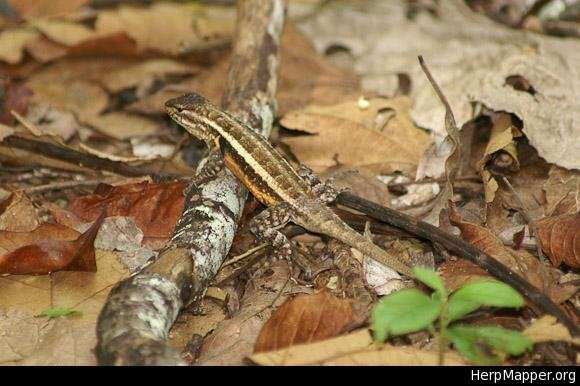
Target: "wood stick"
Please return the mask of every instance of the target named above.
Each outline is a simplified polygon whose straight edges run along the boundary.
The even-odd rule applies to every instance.
[[[11,148],[15,148],[25,150],[51,158],[60,160],[92,169],[108,171],[125,176],[137,176],[150,175],[155,178],[162,179],[178,177],[174,175],[159,173],[151,168],[146,166],[132,166],[122,162],[102,158],[89,154],[80,152],[63,146],[59,146],[55,144],[18,135],[11,135],[1,140],[1,145]]]
[[[197,305],[226,257],[231,246],[248,193],[244,186],[226,169],[222,169],[217,175],[198,185],[192,184],[187,188],[185,206],[181,217],[176,226],[172,239],[155,262],[136,275],[124,281],[113,290],[99,317],[97,328],[97,356],[100,364],[154,365],[165,364],[184,364],[177,352],[167,346],[166,339],[180,309],[188,304]],[[238,20],[227,86],[222,106],[268,138],[276,113],[277,70],[279,63],[279,47],[284,18],[284,0],[244,0],[238,2]],[[202,167],[213,167],[208,162]]]

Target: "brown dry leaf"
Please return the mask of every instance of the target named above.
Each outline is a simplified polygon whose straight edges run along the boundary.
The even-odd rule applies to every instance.
[[[108,56],[129,57],[133,57],[139,54],[136,42],[124,32],[123,32],[95,36],[94,37],[69,48],[68,54],[72,56],[87,56],[91,55],[98,56]]]
[[[458,259],[460,260],[453,260],[444,262],[439,268],[439,271],[446,287],[450,291],[454,291],[467,282],[475,281],[485,279],[489,279],[489,276],[486,271],[473,263],[466,260]]]
[[[202,42],[202,38],[194,28],[194,19],[199,16],[199,6],[195,4],[183,4],[160,2],[145,8],[122,6],[113,10],[108,10],[100,12],[95,23],[95,29],[100,34],[109,34],[123,32],[136,41],[140,51],[155,51],[171,55],[177,55],[185,53],[190,49]],[[223,23],[222,25],[225,36],[233,30],[232,26],[235,19],[231,18],[228,23]]]
[[[350,334],[313,343],[293,346],[274,351],[254,354],[249,358],[252,362],[262,365],[345,365],[404,365],[408,366],[417,365],[436,365],[438,361],[438,352],[423,350],[414,347],[382,345],[373,346],[373,342],[368,329],[362,329]],[[463,365],[468,364],[459,355],[453,352],[445,352],[445,365]]]
[[[40,35],[36,31],[25,29],[8,29],[0,32],[0,60],[10,64],[14,64],[18,63],[22,60],[24,53],[24,49],[28,43],[36,39]]]
[[[21,115],[25,115],[28,109],[29,102],[32,95],[32,91],[22,84],[18,84],[11,82],[0,81],[4,84],[4,94],[2,97],[2,102],[0,105],[0,124],[5,124],[10,125],[14,123],[14,118],[11,112],[13,110]]]
[[[212,300],[206,297],[201,301],[200,312],[195,314],[187,312],[180,313],[177,320],[171,330],[169,338],[169,344],[178,349],[182,350],[194,334],[204,337],[216,328],[218,324],[226,319],[226,313],[223,306]]]
[[[52,71],[40,71],[35,73],[27,79],[26,86],[30,88],[34,93],[32,101],[38,103],[49,103],[54,107],[66,111],[71,111],[77,114],[81,120],[93,117],[98,115],[105,110],[109,102],[109,98],[106,92],[98,85],[92,82],[83,80],[73,80],[67,79],[68,74],[64,73],[56,73]]]
[[[146,83],[151,84],[155,81],[164,79],[169,76],[179,76],[192,75],[200,70],[192,65],[188,65],[169,59],[152,59],[143,62],[128,66],[124,66],[114,71],[106,73],[102,81],[107,90],[113,93],[119,92],[123,90],[138,86]]]
[[[61,270],[76,271],[96,271],[95,252],[93,244],[104,217],[100,216],[86,232],[80,235],[72,229],[60,225],[44,223],[31,232],[16,232],[0,231],[0,250],[4,251],[0,259],[0,273],[21,274],[45,274]],[[74,234],[75,238],[71,240],[70,237]]]
[[[341,69],[333,65],[314,50],[308,39],[298,32],[296,28],[290,24],[285,26],[281,44],[281,67],[279,85],[276,98],[279,106],[278,113],[283,115],[290,111],[313,104],[322,105],[331,105],[349,100],[355,100],[360,96],[361,92],[358,79],[352,72]],[[164,105],[165,101],[194,90],[209,99],[217,103],[220,99],[225,88],[229,66],[229,57],[225,57],[209,69],[202,71],[196,76],[181,83],[168,85],[157,92],[130,105],[129,110],[146,114],[165,114]],[[308,74],[307,80],[303,74]]]
[[[543,185],[546,197],[545,215],[549,216],[554,216],[575,213],[580,211],[580,172],[573,170],[566,170],[553,164],[549,171],[549,177]]]
[[[282,141],[289,146],[300,162],[309,165],[317,172],[338,164],[348,167],[370,168],[378,172],[390,172],[397,170],[414,171],[421,156],[429,144],[429,136],[414,126],[407,114],[412,102],[407,98],[401,97],[388,100],[376,98],[362,103],[352,101],[331,106],[312,106],[287,114],[282,118],[281,123],[284,127],[314,135],[295,137],[286,137]]]
[[[39,19],[32,22],[33,26],[51,40],[65,46],[74,46],[90,39],[96,38],[94,30],[81,24],[65,21],[50,19]]]
[[[391,194],[386,184],[377,179],[376,175],[365,170],[357,171],[339,167],[338,170],[334,170],[330,173],[323,175],[323,177],[329,177],[334,178],[335,185],[339,188],[347,188],[352,193],[358,196],[387,207],[391,207]]]
[[[563,262],[569,266],[575,268],[580,268],[580,212],[574,214],[543,218],[535,222],[538,238],[543,250],[549,257],[553,265],[557,267]]]
[[[572,337],[570,333],[566,327],[560,323],[558,321],[553,315],[545,315],[540,318],[533,321],[531,325],[522,332],[535,343],[551,341],[558,341],[569,342],[577,345],[580,344],[580,339]]]
[[[162,125],[153,119],[145,117],[140,115],[128,113],[123,111],[114,111],[86,119],[87,123],[95,127],[98,131],[116,139],[123,140],[129,139],[137,137],[158,134]]]
[[[555,269],[541,264],[537,258],[533,256],[528,252],[523,250],[517,251],[503,245],[500,239],[496,236],[488,229],[472,223],[463,220],[453,205],[450,209],[450,219],[451,223],[460,229],[462,238],[474,246],[493,257],[527,280],[534,286],[551,298],[557,304],[563,302],[576,292],[575,286],[566,286],[558,284],[558,280],[561,273]]]
[[[242,364],[245,358],[251,355],[258,335],[263,325],[273,310],[287,299],[290,294],[304,292],[309,293],[309,289],[295,284],[290,280],[291,268],[287,261],[277,261],[268,268],[262,268],[247,285],[240,306],[240,310],[232,317],[221,322],[216,328],[205,340],[199,358],[199,363],[203,365],[226,365]]]
[[[66,56],[69,51],[66,47],[60,44],[54,42],[50,40],[44,36],[40,36],[33,40],[29,41],[26,45],[26,51],[37,61],[41,63],[46,63]]]
[[[144,234],[144,243],[156,243],[169,239],[177,220],[181,214],[184,202],[183,192],[186,186],[186,182],[152,183],[142,182],[141,183],[113,186],[102,184],[98,186],[93,194],[75,198],[69,204],[68,209],[83,220],[88,221],[94,221],[101,213],[105,207],[108,216],[128,216],[133,218]]]
[[[22,191],[18,191],[13,193],[6,199],[0,203],[0,231],[21,232],[28,232],[32,231],[38,227],[40,222],[37,212],[33,204],[27,196]]]
[[[314,104],[319,105],[333,105],[350,100],[354,100],[361,95],[361,91],[359,78],[351,71],[339,68],[331,63],[314,49],[310,39],[306,38],[292,23],[288,23],[285,27],[281,42],[281,68],[279,86],[277,94],[277,99],[279,106],[279,113],[281,117],[291,111]]]
[[[43,17],[62,16],[73,12],[77,10],[81,7],[89,3],[89,0],[13,0],[9,2],[18,12],[21,17],[25,19],[29,19]]]
[[[345,299],[339,299],[327,291],[322,291],[315,294],[303,294],[288,300],[276,310],[263,327],[256,342],[254,352],[270,351],[298,344],[314,342],[336,336],[345,330],[354,320],[353,309],[350,301]]]

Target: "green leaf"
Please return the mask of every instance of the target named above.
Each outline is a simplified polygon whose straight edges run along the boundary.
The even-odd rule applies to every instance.
[[[438,316],[440,312],[442,304],[440,301],[432,299],[420,291],[414,288],[412,289],[404,289],[393,294],[384,297],[375,308],[372,317],[373,328],[376,340],[382,342],[386,340],[389,335],[399,335],[421,330],[428,327]]]
[[[446,329],[446,336],[462,354],[475,364],[480,365],[488,365],[499,364],[506,354],[513,355],[520,355],[532,348],[533,343],[529,338],[517,331],[510,330],[495,326],[475,326],[457,325]]]
[[[450,297],[448,305],[448,321],[456,320],[483,306],[506,307],[511,307],[518,308],[524,306],[524,299],[519,293],[509,286],[503,283],[495,281],[479,281],[466,284],[453,293]]]
[[[36,316],[42,317],[55,318],[63,316],[67,317],[72,316],[79,316],[83,313],[79,311],[72,308],[66,307],[55,307],[53,308],[49,308],[44,310],[39,314]]]
[[[439,275],[433,270],[429,268],[419,266],[415,266],[413,270],[415,278],[431,288],[436,291],[441,299],[445,299],[447,296],[447,291]]]

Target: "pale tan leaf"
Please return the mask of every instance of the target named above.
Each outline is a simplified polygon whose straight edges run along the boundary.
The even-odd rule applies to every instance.
[[[162,79],[169,75],[177,75],[181,76],[194,74],[198,70],[190,65],[186,65],[170,59],[153,59],[144,62],[125,67],[120,68],[114,71],[107,73],[102,80],[103,84],[109,91],[114,93],[129,88],[138,86],[146,82],[151,82]]]
[[[71,22],[47,19],[39,19],[32,22],[33,26],[53,41],[68,46],[73,46],[85,41],[96,37],[95,31],[81,24]]]
[[[540,318],[533,321],[531,325],[522,332],[535,343],[551,341],[560,341],[569,342],[577,345],[580,344],[580,339],[572,337],[570,333],[566,327],[557,321],[555,317],[551,315],[545,315]]]
[[[22,60],[26,44],[35,39],[40,35],[38,33],[32,30],[24,29],[8,29],[0,32],[0,60],[1,60],[10,64],[14,64],[18,63]]]
[[[330,358],[334,358],[367,349],[372,345],[372,337],[367,329],[362,329],[350,334],[318,342],[288,347],[280,350],[269,352],[254,354],[249,358],[255,363],[265,365],[295,365],[318,364],[322,363]]]
[[[361,108],[356,100],[331,106],[312,106],[287,114],[282,118],[281,123],[284,127],[314,135],[284,138],[283,142],[287,144],[300,161],[319,171],[323,170],[338,163],[347,167],[362,167],[376,165],[383,165],[391,169],[414,170],[429,141],[428,135],[415,127],[407,114],[412,102],[408,98],[383,99],[371,99],[367,108]]]
[[[96,116],[92,116],[85,121],[91,125],[98,129],[97,130],[114,138],[121,140],[133,138],[140,136],[146,136],[159,133],[161,126],[159,122],[147,117],[122,111],[115,111]]]
[[[22,191],[13,192],[11,196],[4,201],[0,203],[0,231],[21,232],[29,232],[37,228],[40,223],[37,211],[30,200]]]
[[[155,3],[148,8],[141,8],[126,6],[100,12],[95,23],[95,29],[100,34],[111,34],[117,32],[124,32],[136,41],[139,49],[156,51],[172,55],[176,55],[186,52],[189,47],[193,47],[201,41],[194,29],[194,22],[197,6],[193,4],[162,3]]]

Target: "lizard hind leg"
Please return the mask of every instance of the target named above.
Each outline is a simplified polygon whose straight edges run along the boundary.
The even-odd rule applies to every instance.
[[[286,225],[291,219],[291,207],[285,203],[279,203],[266,209],[252,219],[249,224],[250,230],[260,241],[272,245],[276,253],[277,257],[291,260],[294,255],[294,249],[290,241],[279,229]]]
[[[297,170],[297,174],[309,185],[313,194],[321,201],[325,204],[329,204],[333,202],[336,198],[343,190],[336,187],[332,178],[322,181],[319,176],[314,173],[314,171],[305,165],[301,165],[299,169]]]

